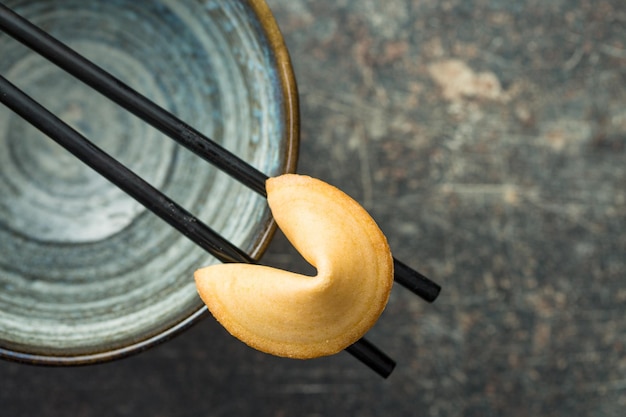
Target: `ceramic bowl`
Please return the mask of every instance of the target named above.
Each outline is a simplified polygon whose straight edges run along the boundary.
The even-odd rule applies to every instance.
[[[218,261],[5,108],[0,108],[0,357],[46,364],[80,364],[107,360],[143,350],[176,334],[205,314],[206,309],[197,295],[193,279],[193,270]],[[288,54],[268,6],[260,0],[43,0],[8,0],[7,5],[269,176],[294,171],[298,145],[297,93]],[[268,245],[274,227],[265,200],[12,39],[0,32],[0,73],[94,142],[243,250],[257,259]]]

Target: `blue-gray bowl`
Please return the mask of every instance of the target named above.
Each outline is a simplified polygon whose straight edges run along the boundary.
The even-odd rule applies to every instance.
[[[103,361],[137,352],[164,340],[200,318],[206,311],[196,292],[192,276],[194,269],[217,261],[129,197],[4,107],[0,109],[0,356],[14,360],[48,364],[77,364]],[[279,31],[267,5],[262,0],[8,0],[7,5],[268,175],[294,171],[298,148],[298,99],[290,60]],[[252,256],[259,257],[269,243],[274,227],[265,200],[4,34],[0,33],[0,72],[79,131]]]

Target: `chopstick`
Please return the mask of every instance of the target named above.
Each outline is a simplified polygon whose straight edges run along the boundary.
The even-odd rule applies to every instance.
[[[234,178],[262,196],[266,196],[265,183],[267,176],[158,105],[136,91],[106,71],[0,3],[0,28],[12,37],[113,101],[168,136],[200,157]],[[397,282],[428,302],[433,302],[439,295],[441,287],[427,277],[394,258],[394,277]]]
[[[123,82],[16,13],[0,2],[0,28],[12,37],[100,93],[181,144],[200,157],[236,179],[262,196],[266,196],[265,183],[267,176],[181,120],[127,85]]]
[[[82,161],[193,241],[222,262],[232,262],[253,263],[257,262],[245,252],[239,249],[201,222],[181,206],[162,193],[114,158],[110,156],[26,94],[0,74],[0,101],[43,133],[55,141]]]
[[[22,91],[0,74],[0,101],[43,133],[48,136],[75,156],[136,200],[202,248],[223,262],[257,263],[248,254],[235,246],[199,220],[186,210],[111,156],[106,153]],[[368,341],[364,337],[345,350],[385,378],[389,376],[395,365],[394,361]]]
[[[180,144],[259,194],[266,197],[265,184],[267,176],[224,148],[131,88],[116,78],[0,3],[0,29],[97,91],[176,141]],[[202,248],[223,262],[257,263],[249,255],[230,243],[183,208],[146,182],[118,161],[111,157],[0,75],[0,101],[41,131],[58,143]],[[428,302],[435,301],[441,289],[436,283],[394,258],[395,280]],[[363,337],[345,350],[383,377],[389,377],[395,366],[395,362]]]

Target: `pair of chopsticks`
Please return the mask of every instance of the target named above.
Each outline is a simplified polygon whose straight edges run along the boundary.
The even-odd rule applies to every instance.
[[[104,70],[0,3],[0,29],[15,39],[124,108],[262,196],[266,197],[265,182],[268,177],[173,115],[137,92]],[[252,257],[226,240],[183,208],[91,142],[23,92],[0,74],[0,101],[13,111],[154,213],[206,251],[222,262],[257,263]],[[394,259],[395,280],[428,302],[435,301],[440,291],[440,286],[398,260]],[[370,342],[363,338],[345,349],[383,377],[389,376],[395,366],[395,362]]]

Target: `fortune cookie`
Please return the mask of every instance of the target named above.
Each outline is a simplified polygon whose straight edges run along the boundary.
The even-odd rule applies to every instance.
[[[322,181],[304,175],[286,174],[268,180],[266,184],[268,203],[277,224],[294,247],[317,271],[316,276],[308,276],[265,266],[245,264],[219,264],[200,269],[194,273],[198,293],[216,319],[234,336],[255,349],[278,356],[304,359],[335,354],[357,341],[374,325],[387,303],[393,282],[393,260],[386,238],[369,214],[354,200],[338,189]]]

